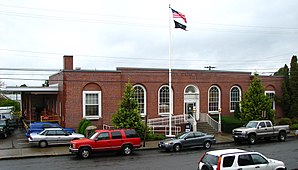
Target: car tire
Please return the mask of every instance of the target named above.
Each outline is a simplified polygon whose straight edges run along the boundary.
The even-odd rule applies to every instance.
[[[204,141],[204,148],[206,149],[210,149],[212,144],[211,143],[210,141],[206,141],[205,143]]]
[[[208,164],[204,164],[201,169],[202,170],[213,170],[213,167],[212,166]]]
[[[182,148],[180,144],[176,144],[173,146],[173,150],[176,152],[182,151],[181,150]]]
[[[280,132],[278,136],[278,141],[282,142],[285,141],[287,136],[285,132]]]
[[[132,146],[130,145],[124,145],[122,148],[122,154],[125,155],[130,155],[132,152]]]
[[[252,134],[251,134],[248,136],[248,140],[249,144],[253,145],[254,143],[255,145],[256,139],[256,135]]]
[[[43,148],[47,147],[48,145],[47,141],[43,141],[45,140],[41,141],[40,140],[39,145],[42,149]]]
[[[82,158],[86,159],[90,157],[91,155],[91,150],[89,148],[85,147],[81,148],[79,150],[79,157]]]

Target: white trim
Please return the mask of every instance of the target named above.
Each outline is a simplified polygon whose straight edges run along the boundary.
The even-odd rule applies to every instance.
[[[163,85],[159,88],[158,93],[158,115],[161,116],[169,116],[170,113],[168,112],[160,113],[160,107],[159,109],[160,105],[160,90],[164,87],[168,87],[169,89],[169,86],[167,85]],[[173,95],[173,90],[171,87],[172,95],[170,100],[169,101],[169,106],[170,104],[169,112],[171,107],[172,110],[173,108],[173,99],[174,93]],[[173,116],[173,113],[172,114]]]
[[[272,91],[268,90],[270,91],[265,91],[265,95],[267,95],[269,93],[273,93],[275,96],[275,91],[270,90]],[[273,97],[272,105],[272,109],[275,110],[275,101]]]
[[[139,84],[137,84],[133,86],[133,88],[137,87],[141,87],[143,89],[144,93],[144,113],[140,113],[141,115],[141,117],[145,117],[147,112],[147,107],[146,106],[147,102],[146,98],[147,100],[147,94],[146,90],[144,86]]]
[[[83,118],[85,118],[91,120],[96,120],[102,117],[101,101],[101,91],[83,91]],[[85,100],[86,94],[98,94],[98,116],[86,116]]]
[[[210,111],[209,108],[209,103],[210,105],[209,100],[209,94],[210,90],[212,87],[216,87],[217,88],[219,93],[218,98],[219,98],[218,101],[218,109],[221,108],[221,92],[220,88],[216,85],[213,85],[209,87],[208,92],[208,113],[213,114],[217,114],[220,112],[218,111]]]
[[[238,88],[239,92],[239,104],[241,102],[242,92],[241,93],[241,88],[239,86],[235,85],[230,88],[229,100],[229,104],[230,112],[234,112],[236,110],[232,110],[231,107],[231,92],[233,91],[231,91],[234,87]]]
[[[199,89],[196,85],[190,84],[188,85],[184,88],[184,103],[183,108],[184,106],[184,110],[183,112],[185,116],[186,112],[186,108],[185,107],[186,103],[195,103],[196,107],[195,105],[196,109],[195,116],[196,120],[199,120],[200,116],[199,114],[200,112],[200,93]],[[196,97],[195,101],[191,100],[187,100],[185,99],[185,95],[187,95],[190,93],[186,93],[186,89],[191,86],[195,88],[195,93],[191,93],[191,94],[196,95],[197,99]]]

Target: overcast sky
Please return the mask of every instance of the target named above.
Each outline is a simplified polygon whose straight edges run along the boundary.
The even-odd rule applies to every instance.
[[[289,64],[292,56],[298,54],[298,1],[294,0],[178,0],[96,0],[92,1],[88,0],[81,1],[69,0],[0,0],[0,80],[9,86],[18,86],[24,84],[31,86],[40,86],[52,74],[63,68],[63,55],[74,55],[74,67],[81,67],[81,69],[114,70],[118,67],[159,68],[169,68],[169,23],[173,26],[169,6],[185,15],[187,19],[187,31],[171,28],[172,50],[172,69],[189,69],[206,70],[205,66],[213,66],[215,70],[240,71],[255,72],[269,74],[276,71],[285,64]],[[31,69],[42,69],[54,71],[27,71]]]

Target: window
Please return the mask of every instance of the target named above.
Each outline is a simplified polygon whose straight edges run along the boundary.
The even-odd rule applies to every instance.
[[[233,165],[235,158],[235,156],[227,156],[223,158],[223,167],[231,167]]]
[[[238,165],[240,166],[244,166],[253,165],[253,163],[250,155],[248,154],[244,154],[246,155],[239,155],[238,160]]]
[[[275,91],[265,91],[266,96],[268,96],[272,101],[272,109],[275,110],[275,102],[274,98],[275,94]]]
[[[218,87],[217,86],[213,86],[209,89],[208,94],[208,103],[209,107],[208,108],[209,112],[218,112],[218,111],[220,107],[220,91]]]
[[[122,139],[122,135],[120,131],[114,131],[116,132],[111,132],[112,138],[113,139]]]
[[[258,154],[251,154],[252,159],[254,164],[267,164],[268,162],[265,158]]]
[[[83,117],[89,119],[97,119],[101,117],[101,92],[99,91],[83,91]]]
[[[56,135],[56,131],[52,130],[49,130],[46,135],[47,136],[55,136]]]
[[[239,104],[239,103],[241,99],[241,92],[239,87],[237,86],[233,86],[230,91],[230,111],[233,112],[235,111],[237,104]]]
[[[58,130],[56,131],[56,135],[60,136],[64,136],[68,134],[64,131]]]
[[[139,110],[141,115],[144,116],[146,115],[146,92],[144,87],[140,85],[136,85],[135,84],[134,89],[135,94],[134,99],[137,100],[137,101],[139,105]]]
[[[272,127],[272,125],[268,120],[266,123],[267,128],[268,127]]]
[[[173,107],[170,105],[169,94],[169,88],[166,84],[165,86],[162,86],[159,90],[159,114],[169,114],[170,112],[170,107]],[[173,100],[173,96],[172,94],[172,98]]]
[[[109,140],[110,139],[109,134],[108,132],[103,132],[99,134],[97,138],[99,140]]]
[[[127,138],[138,138],[139,136],[136,132],[135,130],[124,130],[126,137]]]
[[[266,126],[264,122],[260,122],[259,125],[260,126],[262,127],[260,128],[265,128]]]

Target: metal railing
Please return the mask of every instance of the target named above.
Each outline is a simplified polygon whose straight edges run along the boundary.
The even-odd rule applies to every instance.
[[[205,122],[206,122],[214,129],[218,131],[219,127],[219,123],[210,116],[209,114],[205,113],[200,113],[200,121]]]

